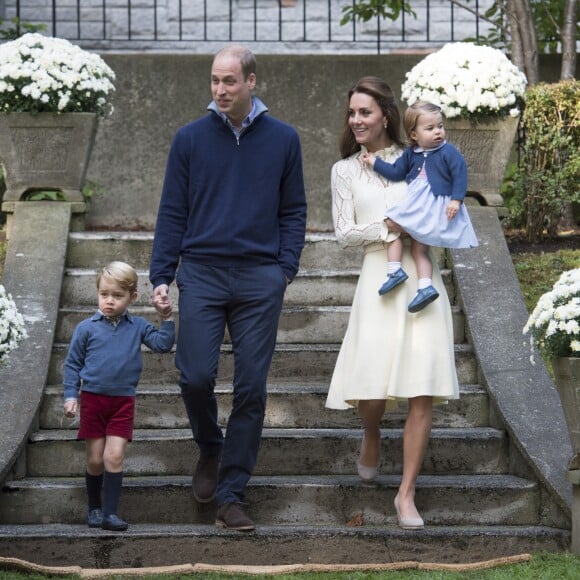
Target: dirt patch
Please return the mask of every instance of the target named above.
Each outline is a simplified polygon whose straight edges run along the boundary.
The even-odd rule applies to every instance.
[[[580,229],[573,230],[559,233],[555,238],[546,238],[539,243],[535,244],[529,242],[525,237],[524,233],[520,231],[506,231],[505,234],[508,247],[511,254],[520,253],[528,253],[537,254],[554,252],[562,250],[580,250]]]

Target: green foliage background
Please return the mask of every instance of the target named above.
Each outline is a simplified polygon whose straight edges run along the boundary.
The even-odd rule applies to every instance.
[[[527,239],[535,244],[545,236],[556,236],[559,221],[567,204],[580,204],[580,82],[574,79],[550,84],[542,82],[526,90],[525,106],[522,117],[522,124],[524,141],[519,165],[510,169],[507,173],[503,188],[512,225],[524,227]]]

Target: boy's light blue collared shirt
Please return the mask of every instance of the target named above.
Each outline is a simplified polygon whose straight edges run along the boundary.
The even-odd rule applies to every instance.
[[[142,355],[141,348],[143,344],[155,352],[170,352],[175,338],[175,323],[171,321],[163,321],[159,328],[144,318],[132,315],[127,311],[118,318],[117,325],[98,309],[93,316],[82,321],[78,324],[73,334],[65,362],[63,382],[65,400],[78,398],[78,393],[81,386],[84,391],[111,396],[135,396],[136,389],[142,370]]]

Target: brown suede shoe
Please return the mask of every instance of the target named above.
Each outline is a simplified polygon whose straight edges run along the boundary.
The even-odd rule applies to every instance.
[[[218,508],[217,517],[215,522],[216,526],[227,529],[239,531],[251,531],[255,529],[255,524],[245,513],[240,503],[226,503]]]
[[[220,459],[220,455],[209,457],[200,457],[195,470],[192,481],[192,487],[193,495],[197,502],[202,503],[209,503],[215,498],[218,478],[218,471]]]

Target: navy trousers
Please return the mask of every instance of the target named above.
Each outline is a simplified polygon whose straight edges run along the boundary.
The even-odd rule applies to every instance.
[[[176,365],[180,373],[181,392],[194,437],[202,456],[212,456],[221,453],[217,495],[217,504],[244,501],[245,488],[253,472],[259,448],[265,411],[267,377],[275,347],[277,330],[286,284],[285,275],[278,264],[272,264],[238,268],[219,268],[206,265],[182,262],[179,267],[176,278],[179,291],[179,326],[176,354]],[[233,402],[225,437],[218,423],[217,401],[214,393],[220,352],[227,326],[230,335],[234,359]]]

